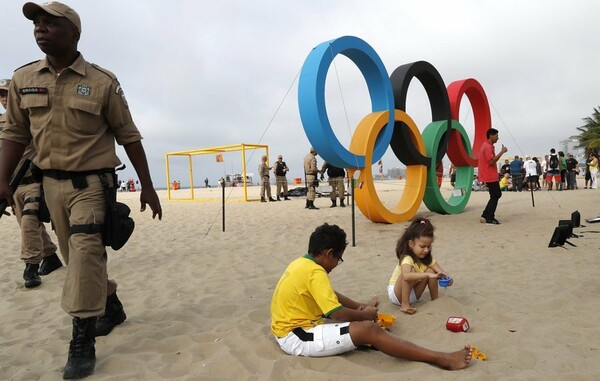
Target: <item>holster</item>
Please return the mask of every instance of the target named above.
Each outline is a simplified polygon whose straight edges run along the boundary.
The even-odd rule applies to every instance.
[[[127,205],[116,201],[116,191],[117,177],[114,171],[109,173],[103,173],[99,174],[104,190],[106,201],[106,214],[102,234],[104,246],[109,246],[114,250],[118,250],[124,246],[133,232],[135,225],[134,220],[129,216],[131,211]],[[109,183],[107,176],[112,176],[112,187]]]
[[[38,209],[37,214],[39,222],[43,222],[47,223],[51,222],[51,218],[50,213],[45,200],[45,196],[43,188],[43,184],[40,184],[40,199],[38,203]]]

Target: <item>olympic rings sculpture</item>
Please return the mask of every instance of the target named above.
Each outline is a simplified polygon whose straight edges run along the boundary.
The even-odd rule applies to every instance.
[[[298,97],[301,120],[310,143],[325,160],[335,166],[348,169],[349,176],[353,177],[356,171],[360,171],[358,182],[362,185],[355,190],[355,201],[362,213],[373,222],[396,223],[410,220],[415,214],[423,201],[430,211],[445,214],[456,214],[463,211],[470,197],[472,179],[481,146],[486,139],[486,132],[491,126],[491,117],[487,97],[483,88],[475,79],[466,79],[453,82],[447,87],[438,71],[428,62],[420,61],[399,66],[389,77],[380,57],[370,45],[357,37],[345,36],[321,43],[313,49],[304,62],[300,75]],[[327,72],[337,54],[345,55],[357,66],[365,80],[370,94],[372,112],[360,121],[352,137],[349,149],[345,148],[334,134],[327,115],[325,100],[325,83]],[[381,203],[374,186],[371,165],[381,159],[388,146],[407,168],[405,189],[399,202],[390,211]],[[432,113],[432,122],[420,133],[415,123],[406,112],[406,98],[412,78],[417,78],[426,90]],[[442,196],[437,181],[436,166],[446,154],[457,169],[455,187],[460,192],[453,192],[448,201]],[[472,146],[466,131],[458,121],[461,99],[466,95],[472,107],[475,127],[474,142]]]

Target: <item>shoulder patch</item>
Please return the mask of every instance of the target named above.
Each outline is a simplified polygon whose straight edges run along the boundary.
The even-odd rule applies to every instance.
[[[36,60],[21,66],[14,70],[14,72],[15,72],[25,67],[41,61],[42,60]]]
[[[116,75],[109,71],[97,65],[98,64],[91,63],[92,66],[99,71],[105,74],[114,80],[118,79],[117,78]]]

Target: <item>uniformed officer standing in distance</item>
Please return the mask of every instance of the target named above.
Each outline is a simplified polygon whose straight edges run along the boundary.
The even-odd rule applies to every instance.
[[[310,209],[319,209],[314,204],[316,196],[316,187],[315,183],[317,179],[319,172],[317,165],[317,159],[316,161],[317,151],[311,146],[310,153],[304,158],[304,165],[305,179],[307,190],[307,195],[306,204],[305,208]]]
[[[323,172],[327,171],[329,185],[330,185],[332,189],[330,194],[330,198],[332,202],[331,208],[337,207],[337,199],[338,195],[340,199],[340,207],[344,207],[346,206],[344,202],[345,194],[344,177],[345,179],[345,169],[336,167],[326,162],[325,161],[320,171],[321,173],[321,180],[323,180]]]
[[[283,194],[284,200],[290,200],[288,197],[288,185],[286,175],[289,169],[283,159],[282,155],[278,155],[278,159],[274,165],[274,172],[276,180],[276,187],[277,201],[280,201],[280,197],[283,189]]]
[[[62,263],[56,254],[57,247],[52,241],[46,230],[44,223],[39,220],[38,211],[41,199],[40,183],[34,182],[29,171],[25,175],[13,196],[14,202],[13,210],[21,230],[21,258],[25,264],[25,269],[23,273],[24,284],[26,288],[33,288],[42,284],[40,275],[46,275],[61,267]],[[7,106],[9,80],[4,78],[0,83],[0,103],[6,110]],[[19,169],[26,159],[33,160],[34,152],[33,145],[29,144],[18,166]],[[4,113],[0,117],[0,138],[6,117]]]
[[[107,275],[107,257],[101,233],[96,227],[105,221],[106,201],[101,178],[112,180],[113,169],[120,164],[115,149],[115,141],[123,147],[135,169],[142,185],[140,200],[142,212],[148,204],[152,210],[152,216],[162,218],[161,205],[153,186],[139,132],[133,121],[121,88],[113,73],[85,61],[77,49],[81,28],[80,16],[67,5],[55,1],[39,5],[28,2],[22,8],[26,18],[33,20],[36,44],[46,54],[45,59],[25,65],[15,71],[9,92],[7,121],[2,138],[2,149],[0,153],[0,198],[13,202],[8,182],[28,143],[33,142],[36,155],[34,162],[43,172],[43,186],[49,210],[56,228],[61,253],[67,265],[67,274],[61,301],[62,308],[73,317],[73,327],[68,359],[63,375],[65,379],[85,377],[93,373],[95,365],[95,336],[107,334],[126,317],[116,293],[116,283]]]

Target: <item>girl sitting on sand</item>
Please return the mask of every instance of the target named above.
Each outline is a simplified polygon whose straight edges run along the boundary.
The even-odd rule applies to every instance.
[[[395,268],[388,285],[388,294],[390,301],[394,304],[401,306],[401,311],[413,315],[417,310],[410,305],[419,301],[426,287],[428,286],[432,301],[438,298],[438,279],[446,275],[443,269],[432,257],[432,245],[434,238],[434,227],[427,218],[415,217],[405,231],[397,243],[396,252],[399,262]],[[453,285],[451,279],[449,285]]]

